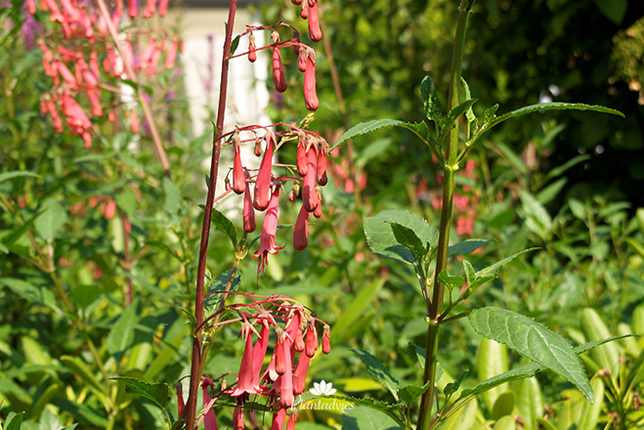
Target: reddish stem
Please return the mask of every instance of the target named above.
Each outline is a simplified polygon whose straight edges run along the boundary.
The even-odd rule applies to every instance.
[[[198,265],[197,284],[195,294],[195,327],[202,326],[204,318],[204,283],[209,235],[215,194],[221,147],[221,138],[223,134],[224,119],[228,85],[229,61],[237,2],[237,0],[231,0],[228,19],[226,35],[223,51],[222,67],[216,128],[216,134],[213,140],[214,146],[211,159],[210,178],[202,228]],[[192,430],[195,426],[195,421],[198,389],[201,377],[202,365],[202,351],[201,347],[202,341],[201,331],[199,328],[194,334],[189,395],[186,407],[186,430]]]

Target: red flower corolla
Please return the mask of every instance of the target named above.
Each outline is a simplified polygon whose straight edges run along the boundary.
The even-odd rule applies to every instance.
[[[256,227],[255,217],[252,198],[251,196],[249,183],[247,181],[245,184],[245,190],[243,208],[243,220],[244,230],[249,233],[255,231]],[[246,168],[246,175],[248,175]]]
[[[294,409],[291,409],[288,421],[286,430],[295,430],[295,426],[297,418],[297,410],[293,408]]]
[[[322,33],[320,29],[318,5],[318,1],[317,0],[311,5],[309,1],[308,21],[308,25],[310,37],[312,41],[316,42],[320,41],[322,37]]]
[[[329,354],[331,350],[330,339],[330,328],[328,325],[324,325],[324,329],[322,343],[322,350],[324,354]]]
[[[258,271],[265,271],[265,267],[268,261],[268,254],[277,254],[279,250],[284,248],[284,246],[280,247],[275,244],[277,225],[279,198],[279,189],[282,185],[276,184],[267,209],[260,238],[260,249],[252,256],[259,259],[259,264]]]
[[[294,228],[293,235],[293,246],[296,250],[301,251],[307,247],[308,243],[308,223],[309,213],[303,205],[300,211]]]
[[[232,187],[233,191],[237,194],[242,194],[245,190],[245,176],[244,171],[241,160],[241,156],[240,152],[241,148],[241,141],[238,133],[235,133],[233,137],[234,160],[233,169],[233,183]]]
[[[281,93],[286,91],[288,87],[286,82],[284,69],[280,51],[277,45],[279,42],[279,35],[277,32],[273,31],[271,35],[271,38],[274,44],[272,54],[272,66],[273,70],[272,73],[276,91]]]
[[[249,51],[248,58],[250,62],[255,62],[257,58],[255,40],[255,36],[251,33],[250,32],[249,39]]]
[[[231,397],[237,397],[246,394],[261,394],[261,390],[258,381],[259,377],[258,373],[255,369],[255,362],[254,357],[251,331],[255,331],[250,323],[246,322],[242,327],[241,334],[246,343],[237,380],[237,386],[231,394]]]
[[[319,102],[316,91],[316,85],[315,68],[316,66],[314,53],[311,49],[308,53],[304,79],[303,93],[304,95],[306,107],[309,111],[313,111],[317,110],[319,106]]]
[[[177,392],[178,408],[178,419],[181,419],[183,416],[185,408],[185,404],[183,396],[182,384],[178,381],[175,385],[175,387]]]
[[[293,376],[293,389],[294,395],[298,395],[304,392],[306,388],[305,387],[306,378],[311,358],[305,353],[301,353],[298,359]]]
[[[285,421],[286,419],[286,409],[284,408],[280,408],[273,416],[272,424],[270,430],[283,430]]]
[[[212,409],[211,400],[208,390],[208,386],[212,385],[212,380],[205,374],[200,385],[203,387],[203,404],[204,408],[208,408],[206,413],[204,419],[205,430],[219,430],[218,424],[214,410]]]
[[[317,198],[316,189],[317,152],[315,144],[311,144],[306,153],[307,173],[303,180],[302,193],[303,207],[309,212],[315,211],[319,204],[319,199]]]
[[[266,150],[262,159],[256,180],[254,194],[254,205],[255,209],[262,211],[266,209],[269,203],[269,195],[271,183],[271,173],[273,153],[274,147],[276,142],[274,133],[268,129],[263,139],[266,141]]]

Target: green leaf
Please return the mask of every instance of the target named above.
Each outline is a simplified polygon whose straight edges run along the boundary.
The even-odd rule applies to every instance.
[[[68,295],[71,302],[81,308],[85,308],[86,307],[97,299],[102,295],[102,291],[98,286],[94,285],[80,285],[73,289]]]
[[[583,203],[576,199],[571,198],[568,200],[568,204],[573,215],[577,218],[581,220],[585,220],[587,217],[587,211]]]
[[[426,220],[411,212],[403,210],[387,210],[381,212],[374,216],[364,218],[364,229],[368,244],[372,251],[377,254],[413,265],[416,260],[412,252],[404,246],[400,245],[393,232],[391,224],[395,223],[413,230],[426,249],[432,246],[438,238],[438,234],[437,230],[427,224]]]
[[[450,129],[455,126],[455,122],[458,118],[475,104],[479,100],[475,99],[470,99],[455,107],[449,112],[447,116],[440,121],[439,127],[442,129]]]
[[[356,164],[361,167],[363,167],[372,159],[377,157],[387,150],[394,139],[388,138],[384,138],[382,139],[378,139],[374,141],[369,144],[361,151],[359,156],[356,159]]]
[[[138,206],[137,198],[135,193],[132,189],[128,188],[115,196],[115,200],[118,207],[126,213],[128,217],[133,217],[136,210]]]
[[[355,326],[358,319],[362,317],[365,312],[373,306],[373,302],[385,282],[383,278],[367,283],[336,321],[332,327],[331,332],[331,338],[335,344],[341,344],[349,339],[348,333],[351,327]]]
[[[479,139],[484,134],[493,127],[511,118],[512,118],[536,112],[550,110],[566,110],[589,111],[612,114],[625,117],[622,113],[616,110],[602,106],[582,104],[577,103],[550,102],[552,103],[542,103],[526,106],[492,119],[488,122],[486,121],[473,138],[471,145]]]
[[[484,118],[482,126],[484,127],[486,126],[496,118],[496,112],[498,111],[499,105],[500,104],[496,104],[486,109],[484,113]]]
[[[508,310],[491,307],[476,309],[471,312],[469,318],[472,325],[476,331],[488,338],[507,345],[526,357],[544,367],[549,368],[575,385],[587,399],[593,402],[593,393],[584,369],[575,351],[568,341],[561,335],[552,331],[543,325],[525,316]]]
[[[460,276],[450,276],[447,270],[442,270],[437,279],[438,283],[451,290],[451,289],[461,287],[465,284],[464,278]]]
[[[463,260],[463,264],[464,272],[466,276],[466,281],[468,285],[468,287],[473,284],[476,280],[476,274],[472,265],[467,260]]]
[[[390,223],[392,231],[399,244],[404,246],[410,250],[415,254],[417,261],[422,261],[428,251],[428,250],[415,233],[414,231],[409,228],[394,222]]]
[[[604,322],[596,311],[591,308],[586,308],[582,310],[581,321],[581,327],[586,337],[590,341],[595,341],[605,339],[610,337],[610,333]],[[590,354],[601,369],[607,369],[614,374],[618,374],[620,352],[616,344],[610,343],[593,349]]]
[[[17,294],[29,302],[39,304],[45,305],[62,314],[59,308],[58,308],[54,294],[47,287],[41,286],[36,286],[28,282],[19,279],[11,278],[0,278],[0,283],[5,285],[16,294]]]
[[[550,202],[559,195],[562,189],[568,181],[568,179],[564,177],[545,187],[536,195],[536,199],[540,204],[544,205]]]
[[[138,298],[128,307],[124,311],[110,331],[107,338],[107,349],[110,354],[116,354],[125,351],[131,344],[134,339],[134,327],[138,320],[137,310],[139,303]]]
[[[603,15],[615,24],[620,25],[626,13],[628,6],[628,0],[613,0],[609,1],[601,0],[594,0],[598,8]]]
[[[499,268],[504,265],[510,262],[519,256],[525,253],[530,252],[540,248],[535,247],[520,251],[504,259],[477,272],[476,273],[476,278],[480,278],[488,276],[495,276]]]
[[[438,95],[435,85],[429,76],[426,76],[421,83],[421,95],[426,117],[430,120],[438,123],[441,120],[443,107]]]
[[[181,194],[180,190],[176,184],[168,177],[164,177],[162,183],[163,188],[165,195],[165,206],[168,213],[173,214],[179,210],[181,206]]]
[[[444,393],[444,395],[448,398],[458,391],[462,383],[469,372],[469,369],[466,369],[465,371],[461,373],[457,379],[453,382],[449,383],[445,386]]]
[[[404,428],[399,426],[397,421],[393,419],[390,415],[373,407],[358,406],[352,409],[347,409],[342,417],[343,421],[342,430],[396,430]]]
[[[456,255],[463,255],[468,254],[480,248],[490,242],[490,240],[474,239],[468,239],[464,241],[448,247],[448,257]]]
[[[381,128],[386,127],[397,125],[402,123],[402,121],[390,119],[380,119],[376,120],[372,120],[367,122],[360,123],[346,131],[336,142],[331,149],[334,149],[347,140],[359,135],[365,134],[370,132]]]
[[[151,401],[165,411],[165,405],[167,402],[169,393],[169,389],[167,384],[163,382],[153,383],[148,383],[132,377],[118,376],[107,378],[125,383],[126,391],[130,394],[143,397]]]
[[[234,54],[239,45],[240,39],[240,35],[238,35],[232,40],[231,45],[229,57],[232,57]]]
[[[208,294],[205,299],[204,305],[206,309],[208,309],[210,313],[216,311],[223,297],[222,293],[209,294],[211,293],[220,291],[224,291],[233,269],[229,269],[220,275],[215,279],[213,281],[208,288],[207,292]],[[236,292],[240,284],[241,280],[239,271],[236,271],[235,275],[231,284],[230,291]]]
[[[493,430],[516,430],[516,424],[514,418],[508,414],[506,414],[496,421],[495,426],[494,424]],[[509,392],[503,394],[505,395],[513,397],[515,393]],[[495,416],[493,412],[493,417]]]
[[[184,261],[175,253],[175,251],[169,247],[166,243],[156,240],[145,241],[145,246],[148,246],[156,248],[162,250],[166,252],[176,259],[180,261]]]
[[[496,399],[493,406],[491,416],[492,420],[498,420],[505,416],[506,417],[511,419],[514,424],[514,420],[512,417],[508,417],[512,412],[514,408],[515,402],[515,393],[511,391],[507,391],[500,394]]]
[[[429,383],[422,386],[412,385],[408,385],[400,389],[398,393],[401,399],[408,405],[423,395],[424,391],[425,393],[429,387]]]
[[[6,430],[19,430],[21,429],[24,413],[25,412],[21,412],[17,414],[14,412],[9,412],[5,421],[3,429]]]
[[[97,380],[94,374],[80,357],[74,357],[65,355],[60,357],[61,363],[70,370],[84,382],[84,386],[88,387],[102,401],[106,399],[105,387],[102,386]]]
[[[503,344],[497,342],[491,339],[483,338],[478,348],[476,356],[476,368],[478,380],[485,380],[508,371],[508,366],[507,347]],[[496,400],[504,389],[500,387],[488,391],[482,394],[482,398],[488,409],[492,410]]]
[[[544,240],[548,239],[549,234],[552,229],[552,218],[543,205],[536,200],[533,196],[526,192],[522,192],[520,197],[522,202],[522,207],[527,217],[526,222],[526,226],[529,230],[538,235]]]
[[[459,103],[461,104],[471,99],[471,95],[469,87],[467,83],[463,77],[461,77],[461,87],[459,91]],[[474,114],[473,110],[471,107],[466,110],[465,114],[467,119],[468,129],[467,137],[469,138],[469,125],[477,118]]]
[[[582,154],[584,155],[579,155],[569,160],[560,166],[554,168],[548,171],[545,177],[548,179],[554,178],[559,176],[571,168],[580,163],[590,159],[592,157],[588,154]]]
[[[592,404],[584,402],[580,420],[577,426],[577,430],[594,430],[596,428],[601,411],[604,395],[604,385],[603,381],[600,377],[596,377],[591,383],[596,401]]]
[[[9,172],[0,174],[0,183],[6,180],[22,176],[28,176],[32,177],[41,178],[41,176],[31,172],[23,171],[12,171],[14,172]]]
[[[42,204],[40,208],[43,212],[42,216],[36,221],[36,229],[41,236],[50,244],[54,241],[59,230],[65,223],[67,219],[67,215],[63,207],[53,198],[49,198]]]
[[[227,236],[231,241],[234,249],[236,249],[237,245],[237,232],[235,227],[233,223],[225,216],[220,212],[213,208],[212,213],[212,223],[219,231]]]
[[[399,385],[398,381],[391,375],[378,358],[365,351],[353,349],[351,351],[355,353],[367,367],[367,370],[370,376],[381,383],[392,393],[392,394],[397,402],[399,398],[398,395]]]

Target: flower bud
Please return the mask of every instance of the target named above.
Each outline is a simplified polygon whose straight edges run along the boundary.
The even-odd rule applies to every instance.
[[[318,141],[320,144],[318,150],[317,175],[317,183],[322,186],[327,184],[328,180],[326,172],[327,164],[327,160],[326,156],[328,148],[328,144],[323,140]]]
[[[229,178],[227,176],[225,179],[225,191],[227,192],[231,190],[232,189]]]
[[[175,66],[176,55],[178,46],[178,40],[174,38],[167,52],[165,64],[165,68],[166,70],[174,68]]]
[[[301,42],[299,30],[296,30],[296,28],[293,32],[293,37],[292,39],[296,42],[293,46],[293,51],[295,55],[298,55],[299,53],[300,47],[299,43]]]
[[[275,86],[276,91],[280,92],[285,92],[288,86],[286,82],[284,69],[279,48],[276,44],[279,43],[279,35],[277,32],[273,31],[271,35],[271,38],[275,46],[273,46],[272,62],[273,74],[273,78]]]
[[[295,182],[291,191],[288,196],[289,201],[294,202],[299,194],[300,192],[300,186],[298,182]]]
[[[298,55],[298,68],[301,72],[305,72],[306,70],[306,66],[309,48],[305,47],[299,50]]]
[[[256,227],[255,217],[252,198],[250,192],[250,187],[248,182],[246,182],[245,185],[244,201],[243,206],[243,222],[244,230],[249,233],[255,231]]]
[[[322,342],[322,350],[324,354],[329,354],[331,350],[330,339],[330,328],[329,326],[325,324],[324,326],[324,330]]]
[[[274,354],[275,358],[275,371],[280,375],[284,375],[286,372],[286,368],[292,364],[286,362],[286,332],[278,327],[276,331],[277,336]]]
[[[309,8],[308,1],[302,1],[301,6],[301,18],[303,19],[307,19],[309,15]]]
[[[234,159],[233,172],[233,184],[232,189],[236,194],[240,194],[244,193],[245,189],[245,176],[241,161],[240,148],[241,143],[240,138],[238,133],[236,132],[233,136]]]
[[[307,110],[313,111],[317,110],[319,106],[319,101],[317,97],[316,90],[315,65],[315,60],[312,55],[308,55],[305,73],[304,78],[304,85],[303,89],[306,106]]]
[[[320,219],[323,215],[322,211],[322,207],[321,192],[320,187],[316,187],[316,193],[317,199],[319,203],[313,213],[316,218]]]
[[[307,174],[306,143],[306,136],[304,132],[298,130],[298,144],[296,160],[297,166],[297,174],[303,177]]]
[[[308,243],[308,224],[309,212],[302,206],[295,224],[293,235],[293,246],[296,250],[301,251],[307,247]]]
[[[255,40],[255,36],[251,33],[250,32],[249,39],[249,51],[248,58],[250,62],[255,62],[257,58]]]
[[[262,151],[261,144],[262,138],[258,137],[257,137],[255,141],[254,151],[254,155],[257,157],[261,156],[262,155]]]
[[[318,1],[313,0],[313,4],[311,6],[311,0],[309,0],[309,9],[308,24],[310,39],[315,42],[320,41],[322,37],[322,33],[320,29],[319,16]]]
[[[315,189],[316,165],[317,155],[315,145],[311,145],[306,153],[307,165],[307,173],[303,180],[302,194],[303,206],[309,212],[313,212],[319,204]]]
[[[305,354],[311,358],[313,357],[319,345],[317,337],[317,332],[315,319],[313,317],[309,317],[307,324],[307,329],[305,345]]]

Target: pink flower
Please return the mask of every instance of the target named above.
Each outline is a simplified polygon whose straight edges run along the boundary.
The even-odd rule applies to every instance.
[[[319,150],[317,164],[317,183],[322,186],[327,184],[328,180],[326,172],[327,168],[327,159],[326,157],[327,153],[328,145],[324,140],[320,140]]]
[[[325,324],[324,327],[323,337],[322,342],[322,350],[324,354],[329,354],[331,350],[330,339],[330,328],[329,326]]]
[[[285,421],[286,419],[286,409],[284,408],[280,408],[273,416],[272,424],[270,430],[283,430]]]
[[[177,392],[178,406],[178,419],[181,419],[183,416],[185,408],[185,403],[183,397],[182,385],[180,382],[176,382],[175,387]]]
[[[237,407],[234,409],[233,416],[233,430],[243,430],[245,429],[244,420],[244,409],[241,407]]]
[[[318,109],[319,105],[319,101],[316,92],[316,85],[315,68],[316,66],[314,53],[312,51],[308,53],[305,73],[303,90],[306,107],[309,111],[314,111]]]
[[[313,212],[319,204],[317,197],[315,186],[316,186],[317,154],[316,145],[312,143],[306,153],[307,167],[307,173],[303,180],[302,194],[303,206],[309,212]]]
[[[305,133],[299,130],[298,135],[298,143],[296,161],[297,165],[297,169],[298,175],[302,176],[302,177],[306,176],[307,172],[306,152],[307,146],[307,141]]]
[[[301,353],[298,359],[293,376],[293,387],[294,395],[298,395],[304,392],[306,388],[305,387],[306,378],[308,370],[311,357],[310,357],[305,353]]]
[[[258,373],[255,369],[255,362],[253,354],[253,348],[251,331],[254,330],[251,324],[247,322],[242,327],[241,334],[246,343],[237,380],[237,387],[231,394],[232,397],[237,397],[246,394],[261,394],[261,389],[258,382],[259,377]]]
[[[212,384],[212,380],[206,375],[204,375],[201,385],[203,388],[203,404],[204,408],[208,408],[206,413],[204,419],[205,430],[219,430],[218,424],[214,410],[212,408],[211,399],[208,392],[208,387]]]
[[[268,261],[268,254],[277,254],[279,250],[285,248],[275,245],[276,238],[275,238],[277,227],[278,210],[279,200],[279,189],[281,185],[277,183],[272,194],[265,216],[260,239],[260,247],[252,257],[259,258],[259,264],[258,271],[265,271],[265,267]]]
[[[319,20],[318,1],[316,0],[313,5],[309,4],[308,29],[309,27],[310,39],[315,42],[320,41],[322,37],[322,33],[320,29]]]
[[[244,230],[249,233],[255,231],[256,227],[254,210],[253,205],[252,198],[250,192],[250,187],[248,181],[245,184],[245,190],[243,208],[243,220]],[[246,170],[246,175],[248,174]]]
[[[255,345],[253,350],[255,371],[259,376],[263,362],[266,352],[270,335],[270,320],[272,317],[267,312],[267,317],[258,317],[257,321],[258,321],[262,324],[262,328],[260,332],[259,338]]]
[[[294,430],[297,418],[297,413],[296,409],[291,409],[288,421],[286,430]]]
[[[317,349],[319,345],[318,341],[318,337],[315,319],[310,316],[306,324],[308,325],[307,329],[305,345],[305,354],[312,358],[314,356]]]
[[[273,46],[272,57],[272,65],[273,71],[272,73],[276,91],[281,93],[286,91],[288,87],[286,82],[284,69],[281,57],[281,54],[278,46]],[[279,43],[279,34],[274,31],[271,35],[272,43],[276,45]]]
[[[175,62],[178,45],[178,40],[174,39],[171,44],[167,52],[167,54],[165,64],[165,68],[166,70],[171,69],[175,67]]]

